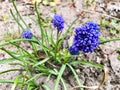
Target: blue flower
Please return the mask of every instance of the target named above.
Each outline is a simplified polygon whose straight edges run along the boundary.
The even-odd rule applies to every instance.
[[[29,30],[24,30],[22,34],[22,38],[31,39],[33,36],[32,32]]]
[[[58,31],[62,31],[64,27],[64,21],[63,17],[57,14],[55,14],[52,20],[52,23],[55,28],[57,28]]]
[[[75,45],[78,49],[78,50],[82,51],[86,53],[91,52],[93,52],[96,47],[97,49],[97,47],[100,42],[99,37],[100,35],[99,28],[98,24],[97,24],[93,22],[88,22],[86,23],[80,27],[76,28],[75,31],[74,40],[73,45]]]
[[[72,45],[69,49],[70,54],[73,55],[78,55],[79,53],[79,52],[78,48],[74,45]]]

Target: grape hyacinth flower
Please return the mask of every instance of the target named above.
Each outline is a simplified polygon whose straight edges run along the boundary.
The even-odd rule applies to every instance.
[[[57,28],[58,31],[62,31],[64,27],[64,21],[63,17],[57,14],[55,14],[52,20],[52,23],[55,28]]]
[[[24,30],[22,34],[22,38],[31,39],[33,36],[32,32],[29,30]]]
[[[69,49],[70,54],[74,55],[78,55],[79,53],[79,52],[78,48],[74,45],[72,45]]]
[[[76,47],[76,49],[77,47],[79,51],[82,51],[86,53],[91,52],[93,52],[96,47],[97,49],[97,47],[100,42],[99,37],[100,35],[99,28],[98,24],[97,24],[93,22],[88,22],[86,23],[80,27],[76,28],[75,30],[74,41],[72,46]],[[72,54],[71,52],[69,52],[73,55],[73,51]]]

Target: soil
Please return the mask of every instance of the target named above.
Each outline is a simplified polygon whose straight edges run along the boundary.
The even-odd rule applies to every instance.
[[[72,21],[78,16],[80,17],[80,20],[72,27],[73,31],[75,27],[79,26],[83,23],[87,21],[94,21],[100,24],[101,18],[106,17],[104,18],[109,19],[113,18],[119,20],[120,20],[120,1],[118,0],[94,0],[94,4],[89,2],[93,0],[89,0],[88,7],[84,0],[61,0],[62,1],[58,3],[56,7],[57,13],[63,16],[65,20],[65,30]],[[103,45],[99,45],[99,48],[96,49],[94,53],[84,54],[82,53],[83,58],[87,59],[87,60],[96,62],[101,64],[107,67],[108,71],[107,77],[105,83],[100,89],[95,89],[98,90],[120,90],[120,60],[118,60],[118,55],[120,54],[116,51],[120,48],[120,41],[117,41],[113,42],[107,43]],[[20,34],[21,32],[17,24],[13,19],[10,13],[11,8],[14,12],[13,7],[11,1],[7,0],[0,0],[0,32],[0,43],[7,41],[11,39],[20,38]],[[83,85],[88,86],[94,86],[99,84],[102,79],[103,75],[103,71],[95,68],[84,65],[74,66],[76,67],[81,67],[81,69],[76,69],[76,71]],[[17,0],[16,4],[20,12],[24,19],[30,27],[32,31],[35,35],[39,37],[40,34],[39,29],[30,19],[28,15],[36,19],[34,10],[33,5],[29,3],[29,0]],[[43,5],[39,2],[39,8],[43,18],[50,17],[54,16],[54,9],[52,6],[48,5]],[[74,78],[72,74],[70,74],[70,75],[66,77],[67,81],[67,90],[69,90],[77,85]],[[109,28],[105,27],[100,30],[102,36],[106,39],[117,37],[119,37],[119,35],[111,35],[109,31]],[[20,73],[18,72],[12,72],[0,75],[0,79],[13,79]],[[50,88],[52,90],[55,84],[54,82],[54,78],[49,81],[50,82],[46,82],[46,77],[39,78],[39,79],[37,83],[43,83],[47,84]],[[19,66],[15,66],[7,64],[0,64],[0,72],[11,68],[20,68]],[[1,84],[0,82],[0,90],[11,90],[11,84]],[[73,37],[72,33],[68,35],[70,39],[67,39],[63,45],[63,47],[67,47],[66,44],[67,42],[70,46],[72,43]],[[9,57],[5,52],[1,51],[0,52],[0,61],[4,58],[8,58]],[[22,43],[24,47],[30,50],[28,44]],[[8,49],[15,51],[15,47],[7,46]],[[60,84],[58,90],[63,90],[63,89]],[[83,90],[94,90],[92,89],[86,89],[86,88]],[[73,90],[79,90],[79,88],[75,89]]]

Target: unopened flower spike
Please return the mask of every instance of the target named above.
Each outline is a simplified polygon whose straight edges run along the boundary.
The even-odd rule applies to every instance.
[[[32,32],[29,30],[24,30],[22,34],[22,38],[31,39],[33,36]]]
[[[52,23],[55,28],[57,28],[58,31],[62,31],[64,27],[64,21],[63,17],[57,14],[55,14],[52,20]]]
[[[78,55],[79,53],[78,47],[77,47],[74,45],[72,45],[69,49],[70,54],[73,55]]]

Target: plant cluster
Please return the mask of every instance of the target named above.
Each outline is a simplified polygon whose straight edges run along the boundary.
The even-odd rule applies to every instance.
[[[111,40],[100,41],[99,39],[100,35],[99,26],[97,23],[93,22],[88,22],[84,24],[80,27],[77,27],[75,30],[73,45],[68,48],[65,48],[61,49],[61,46],[63,41],[69,32],[71,32],[71,28],[74,23],[78,20],[79,20],[79,17],[73,21],[66,31],[63,34],[61,33],[64,28],[64,24],[65,22],[64,18],[60,15],[59,14],[55,14],[52,19],[52,24],[57,31],[56,37],[54,40],[53,35],[53,33],[48,34],[47,30],[43,27],[41,19],[40,13],[37,7],[37,5],[35,2],[34,8],[36,13],[37,21],[36,21],[32,19],[35,24],[40,28],[40,32],[41,39],[40,39],[33,34],[29,27],[24,20],[17,9],[16,5],[14,0],[12,0],[13,5],[17,15],[14,14],[12,10],[10,10],[11,14],[12,15],[14,19],[23,31],[20,39],[11,40],[7,42],[1,43],[0,44],[0,49],[4,51],[11,56],[11,58],[7,58],[2,60],[0,60],[0,64],[10,63],[14,61],[20,61],[20,63],[15,63],[15,65],[19,65],[23,68],[22,69],[16,68],[18,69],[11,69],[6,71],[0,72],[0,74],[6,73],[12,71],[18,71],[23,72],[20,74],[13,80],[0,79],[0,83],[12,83],[13,85],[11,90],[15,90],[16,86],[17,87],[22,90],[25,86],[28,90],[38,90],[42,87],[46,90],[50,90],[50,88],[46,85],[45,84],[39,85],[36,83],[36,78],[44,76],[48,76],[48,81],[52,76],[56,77],[54,90],[58,90],[59,83],[62,83],[64,90],[67,90],[65,79],[63,73],[64,75],[66,69],[69,69],[73,74],[78,84],[78,88],[82,89],[86,86],[81,85],[80,79],[79,79],[77,74],[73,65],[81,64],[85,64],[91,66],[104,70],[104,66],[96,63],[85,60],[81,60],[77,59],[77,60],[72,59],[72,57],[77,56],[78,56],[80,51],[84,52],[85,53],[91,53],[97,48],[99,44],[103,44],[114,40],[120,40],[119,38]],[[29,42],[32,48],[33,52],[34,53],[31,53],[27,50],[21,47],[21,45],[17,43],[19,42],[23,42],[25,41]],[[17,52],[13,52],[4,48],[4,46],[10,44],[11,44],[17,48],[18,50]],[[20,22],[19,23],[18,17],[22,22],[25,26],[24,28]],[[104,78],[101,84],[97,87],[95,88],[98,88],[103,84],[105,79]],[[106,70],[103,75],[106,76]],[[42,47],[39,50],[38,47]]]

